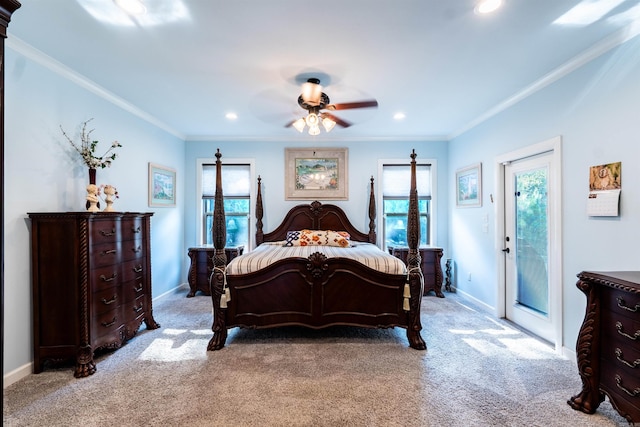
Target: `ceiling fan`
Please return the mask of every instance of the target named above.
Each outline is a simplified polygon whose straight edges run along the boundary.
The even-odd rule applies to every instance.
[[[378,102],[374,99],[354,102],[335,104],[331,104],[328,96],[322,91],[322,87],[318,78],[309,78],[302,86],[302,92],[298,98],[298,105],[308,112],[307,116],[287,123],[285,127],[293,127],[300,132],[304,132],[305,126],[309,127],[308,134],[317,135],[320,133],[320,124],[324,127],[326,132],[331,131],[336,124],[345,128],[351,126],[351,123],[339,118],[327,111],[378,107]]]

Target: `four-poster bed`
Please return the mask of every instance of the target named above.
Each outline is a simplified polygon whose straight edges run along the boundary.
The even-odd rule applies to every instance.
[[[372,177],[370,186],[369,227],[368,233],[361,232],[354,226],[340,207],[316,201],[292,207],[278,227],[271,232],[263,233],[263,211],[261,181],[259,177],[256,208],[256,249],[232,260],[228,266],[224,249],[226,237],[221,175],[221,155],[219,149],[216,154],[216,167],[217,171],[213,228],[214,252],[214,269],[210,281],[214,318],[212,328],[214,334],[208,345],[208,350],[219,350],[225,345],[228,327],[265,328],[294,325],[318,329],[336,325],[376,328],[405,327],[410,347],[425,351],[426,345],[421,336],[420,308],[423,285],[420,256],[418,248],[420,237],[415,171],[415,150],[411,155],[411,186],[407,233],[409,249],[406,265],[376,246],[375,218],[376,212]],[[268,261],[256,258],[262,252],[267,252]],[[377,259],[373,261],[361,251],[367,251]]]

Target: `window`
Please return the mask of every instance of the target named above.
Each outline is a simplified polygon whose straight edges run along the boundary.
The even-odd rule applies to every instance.
[[[384,248],[391,246],[408,246],[406,231],[409,206],[409,199],[411,168],[410,164],[382,164],[382,183],[383,215],[384,221],[383,228]],[[430,222],[431,198],[431,164],[416,164],[416,181],[417,185],[420,231],[420,246],[431,244]]]
[[[222,179],[224,199],[224,208],[226,220],[226,247],[233,247],[241,245],[245,245],[245,250],[249,250],[250,232],[249,218],[250,220],[251,164],[235,164],[223,163],[222,168]],[[202,164],[202,215],[203,221],[202,234],[202,243],[213,245],[213,237],[212,233],[216,176],[216,164]]]

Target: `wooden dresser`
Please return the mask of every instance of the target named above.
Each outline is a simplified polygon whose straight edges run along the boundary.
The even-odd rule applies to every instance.
[[[422,262],[422,271],[424,279],[424,285],[423,296],[433,290],[437,297],[444,298],[442,291],[443,275],[441,264],[441,259],[443,255],[443,249],[435,247],[421,247],[419,250]],[[402,260],[406,265],[409,249],[406,247],[388,247],[389,253]]]
[[[588,413],[594,413],[606,395],[615,409],[631,423],[640,423],[640,271],[627,271],[625,272],[581,272],[578,276],[577,286],[587,297],[586,314],[578,337],[576,349],[578,366],[583,385],[580,393],[572,397],[568,402],[572,408]]]
[[[194,297],[197,291],[201,291],[205,295],[210,295],[209,283],[209,279],[213,269],[213,260],[212,258],[215,253],[215,249],[213,245],[201,245],[203,246],[192,247],[188,249],[188,255],[190,259],[190,267],[188,275],[188,282],[190,287],[190,291],[187,295],[188,298]],[[245,246],[240,246],[224,248],[228,263],[237,256],[242,255]]]
[[[150,213],[106,213],[70,212],[66,213],[29,213],[31,225],[34,367],[34,373],[42,372],[46,360],[55,364],[75,361],[75,377],[85,377],[95,373],[94,352],[98,349],[116,349],[136,334],[143,321],[148,329],[160,328],[152,316],[150,245]]]

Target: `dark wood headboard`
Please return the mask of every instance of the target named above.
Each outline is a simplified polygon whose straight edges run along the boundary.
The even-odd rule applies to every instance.
[[[317,200],[307,204],[298,205],[290,209],[280,225],[272,232],[264,233],[262,229],[262,215],[261,178],[258,178],[258,190],[257,203],[261,205],[256,207],[257,221],[256,244],[259,245],[264,242],[268,242],[285,240],[288,231],[307,229],[314,230],[324,230],[345,231],[349,233],[353,241],[376,243],[375,220],[376,213],[373,186],[373,177],[371,181],[369,216],[370,220],[368,233],[363,233],[351,223],[345,212],[338,206],[331,204],[323,204]]]

